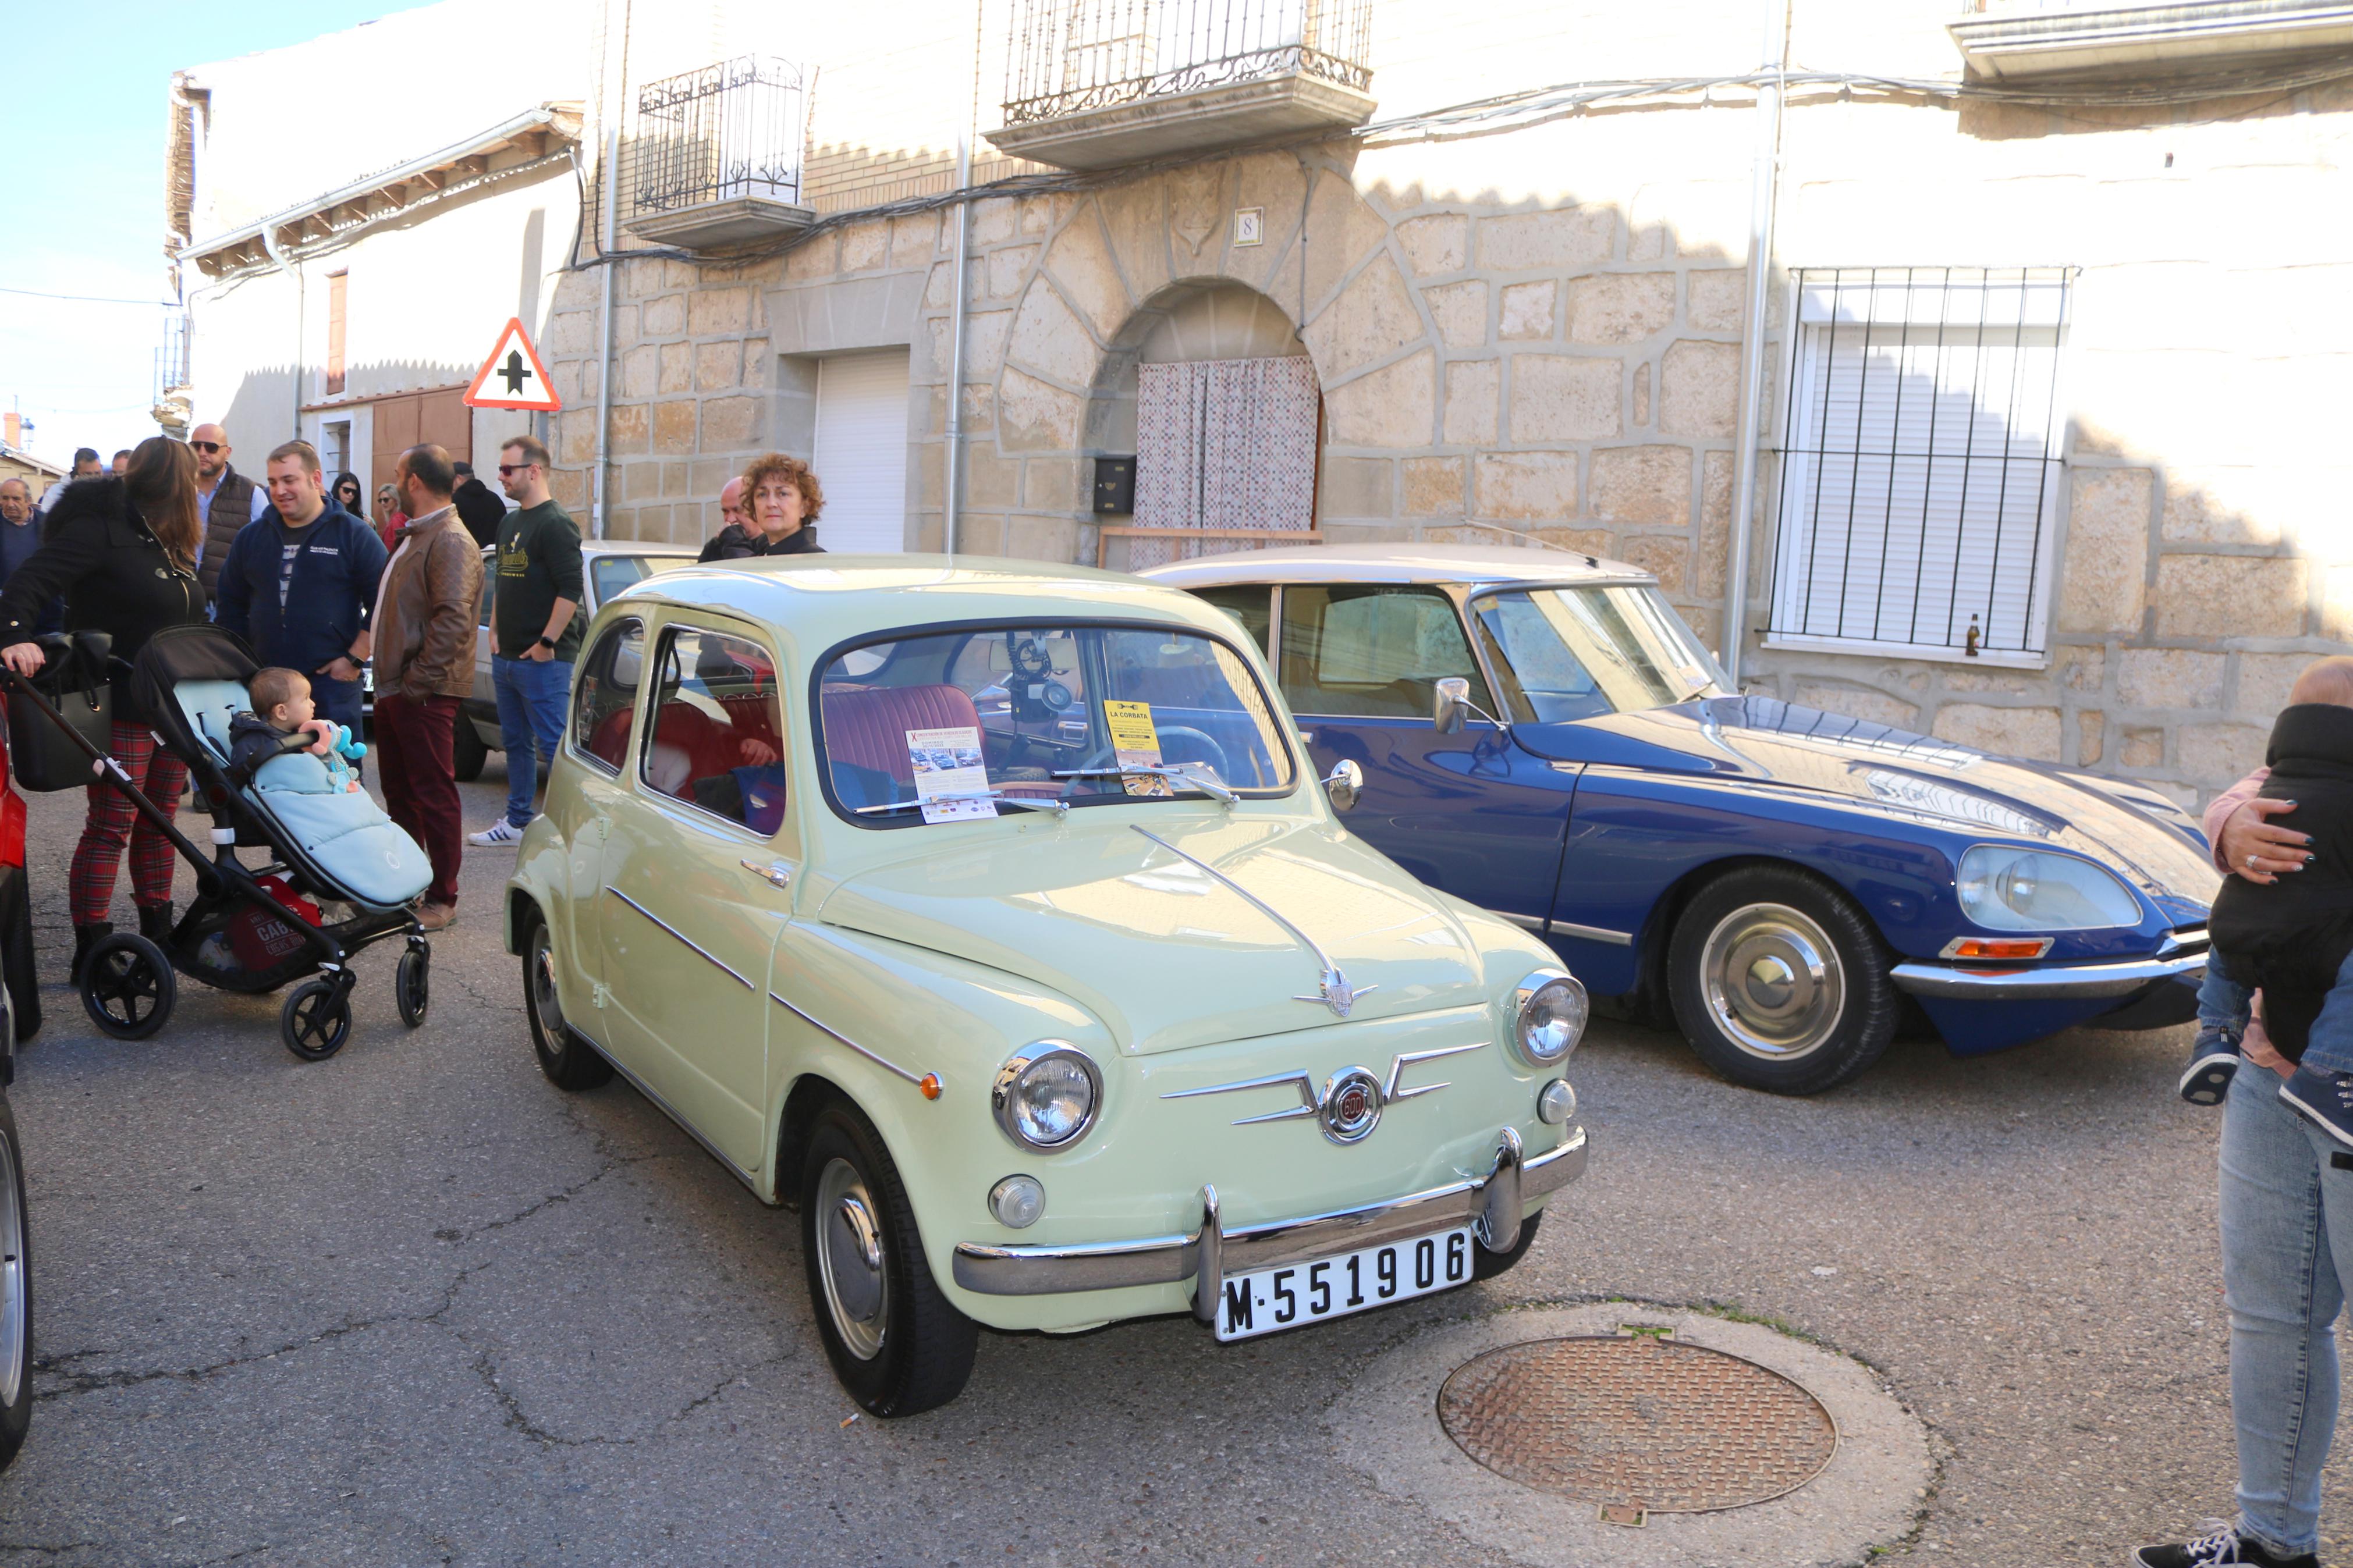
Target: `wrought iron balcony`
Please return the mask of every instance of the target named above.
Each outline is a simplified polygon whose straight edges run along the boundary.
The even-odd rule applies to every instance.
[[[2229,68],[2291,56],[2353,48],[2353,0],[1965,0],[1963,17],[1948,26],[1973,75],[1991,79],[2039,78],[2063,74],[2108,77]]]
[[[191,411],[190,319],[183,312],[165,317],[164,341],[154,351],[154,383],[151,415],[164,430],[176,435],[187,429]]]
[[[774,58],[744,57],[647,84],[639,92],[635,128],[625,154],[628,230],[647,240],[694,248],[723,247],[807,227],[815,216],[801,201],[801,170],[806,134],[807,96],[800,68]]]
[[[1367,54],[1370,0],[1016,0],[1002,127],[988,139],[1008,153],[1071,168],[1092,169],[1364,123],[1373,110]]]

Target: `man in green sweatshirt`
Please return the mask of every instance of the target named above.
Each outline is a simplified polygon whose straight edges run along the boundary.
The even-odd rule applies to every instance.
[[[510,511],[498,528],[493,563],[492,673],[510,784],[507,812],[497,823],[468,838],[477,847],[514,847],[533,816],[537,777],[552,764],[565,727],[571,679],[583,631],[576,614],[584,595],[581,542],[578,527],[550,494],[547,478],[552,460],[545,444],[526,434],[504,444],[498,471],[506,494],[521,509]]]

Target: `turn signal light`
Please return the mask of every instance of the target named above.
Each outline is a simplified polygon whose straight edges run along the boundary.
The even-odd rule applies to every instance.
[[[2040,959],[2053,946],[2053,938],[2008,939],[1969,937],[1956,939],[1945,948],[1942,956],[1951,959],[2014,961]]]
[[[918,1085],[920,1091],[927,1100],[936,1100],[941,1097],[943,1085],[937,1073],[927,1073],[920,1081]]]

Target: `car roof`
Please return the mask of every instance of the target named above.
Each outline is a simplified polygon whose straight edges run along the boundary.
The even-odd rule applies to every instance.
[[[691,558],[699,553],[699,546],[667,542],[588,538],[580,542],[584,554],[601,555],[625,554],[634,555]],[[486,554],[496,548],[494,542],[480,546]]]
[[[1220,610],[1168,585],[1146,583],[1133,575],[1048,563],[962,555],[805,553],[685,565],[647,577],[604,602],[607,606],[649,601],[723,610],[788,628],[805,649],[817,650],[866,634],[938,625],[1030,618],[1080,622],[1138,618],[1184,624],[1233,640],[1236,624]]]
[[[1329,582],[1338,578],[1355,582],[1433,584],[1526,582],[1560,583],[1656,582],[1652,574],[1629,563],[1574,552],[1520,546],[1451,544],[1372,543],[1344,545],[1314,545],[1224,552],[1146,569],[1138,575],[1186,589],[1234,584]]]

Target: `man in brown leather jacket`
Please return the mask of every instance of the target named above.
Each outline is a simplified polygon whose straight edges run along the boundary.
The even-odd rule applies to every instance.
[[[398,460],[395,482],[409,521],[393,537],[394,549],[376,597],[373,622],[376,700],[374,741],[388,814],[427,850],[435,874],[418,917],[426,930],[440,930],[454,921],[464,834],[453,763],[454,727],[461,698],[472,691],[477,618],[482,576],[480,552],[452,507],[455,470],[448,451],[429,443],[406,449]]]

